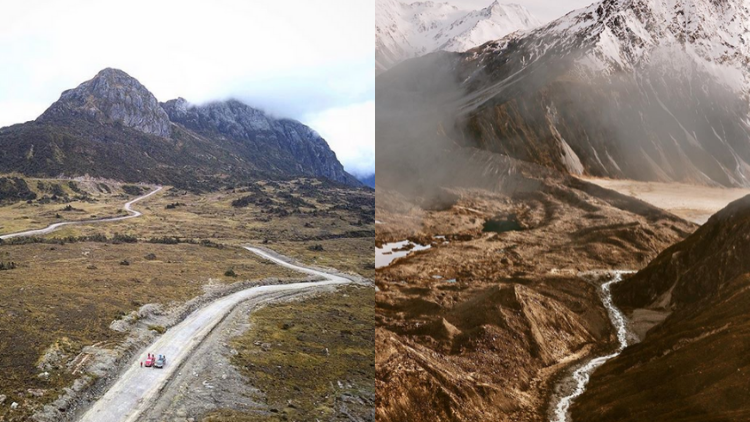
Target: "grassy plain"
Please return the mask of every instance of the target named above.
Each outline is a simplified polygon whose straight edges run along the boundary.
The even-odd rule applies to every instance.
[[[98,182],[82,180],[75,181],[61,179],[57,180],[17,177],[25,182],[27,188],[36,198],[32,200],[8,200],[0,201],[0,234],[43,228],[51,224],[61,221],[75,221],[112,216],[124,215],[123,205],[131,198],[122,191],[120,184],[103,181]]]
[[[0,272],[0,395],[7,395],[6,403],[0,405],[0,421],[23,420],[42,405],[55,399],[76,377],[64,362],[71,362],[87,345],[113,347],[126,336],[109,328],[112,321],[149,303],[178,304],[202,294],[205,285],[275,277],[283,279],[300,278],[298,274],[256,257],[239,246],[250,244],[266,246],[308,264],[335,268],[369,277],[375,273],[372,267],[374,236],[374,193],[307,179],[278,182],[259,182],[201,194],[177,190],[170,187],[134,206],[144,216],[119,222],[68,226],[39,239],[0,242],[0,263],[14,263],[15,269]],[[0,234],[43,227],[58,221],[117,215],[124,203],[138,196],[131,188],[112,182],[78,181],[76,193],[65,180],[26,180],[26,185],[38,195],[34,200],[6,200],[0,204]],[[63,364],[45,376],[38,365],[44,352],[56,347],[64,354]],[[35,189],[42,184],[62,186],[63,194],[52,198],[47,191]],[[12,401],[21,404],[14,412],[8,408]],[[68,205],[76,211],[63,211]]]
[[[374,418],[375,376],[374,359],[374,290],[367,287],[349,286],[339,290],[336,294],[325,294],[304,300],[268,306],[250,315],[251,329],[231,342],[231,347],[239,352],[231,360],[249,379],[251,383],[262,391],[273,416],[246,414],[231,410],[215,411],[204,417],[204,422],[303,421],[332,420],[343,411]]]

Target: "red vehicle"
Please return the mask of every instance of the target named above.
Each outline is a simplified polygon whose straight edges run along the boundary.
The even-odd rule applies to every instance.
[[[145,362],[145,365],[143,365],[147,367],[151,367],[154,365],[155,359],[153,355],[149,354]]]

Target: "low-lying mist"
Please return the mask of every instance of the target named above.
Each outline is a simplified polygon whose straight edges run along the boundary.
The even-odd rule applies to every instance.
[[[499,53],[488,62],[465,54],[439,53],[408,61],[379,76],[376,83],[377,182],[380,187],[397,189],[407,195],[425,195],[436,186],[456,185],[497,188],[528,189],[513,178],[520,173],[533,176],[545,175],[551,169],[564,173],[640,180],[675,181],[727,186],[750,185],[750,136],[747,101],[730,86],[736,82],[723,80],[681,49],[654,52],[650,63],[637,65],[636,70],[621,70],[593,76],[575,63],[586,54],[585,50],[559,57],[551,55],[522,68],[514,61],[525,52],[520,48]]]
[[[452,53],[436,53],[418,59],[405,62],[379,77],[376,83],[376,141],[377,185],[383,188],[396,190],[407,196],[419,198],[419,203],[430,204],[440,199],[442,187],[481,187],[493,189],[534,189],[525,185],[530,181],[518,176],[522,170],[514,160],[484,151],[472,142],[467,143],[464,134],[458,131],[456,111],[467,94],[467,89],[461,85],[456,67],[460,56]]]

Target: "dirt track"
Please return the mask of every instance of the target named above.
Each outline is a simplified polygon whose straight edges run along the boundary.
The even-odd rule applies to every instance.
[[[270,294],[245,301],[234,309],[193,352],[162,390],[157,401],[140,416],[139,422],[158,422],[163,421],[186,422],[190,418],[223,408],[234,409],[269,417],[273,415],[264,399],[265,394],[254,386],[231,361],[230,357],[238,351],[229,348],[230,339],[252,329],[247,316],[271,302],[278,303],[297,300],[319,294],[332,294],[338,286],[325,286]]]
[[[238,304],[246,302],[250,307],[303,294],[329,290],[337,285],[352,283],[352,279],[293,264],[273,252],[245,246],[245,249],[277,264],[316,277],[323,278],[323,281],[275,285],[256,286],[223,297],[193,312],[177,325],[171,328],[146,348],[148,352],[168,356],[167,365],[162,369],[143,368],[138,364],[138,360],[145,360],[145,356],[135,358],[128,369],[120,375],[119,379],[87,410],[79,420],[96,422],[136,421],[145,410],[153,406],[154,402],[170,379],[190,356],[192,351],[203,342],[212,331]],[[159,186],[150,192],[126,203],[123,208],[129,215],[125,216],[55,223],[45,228],[1,235],[0,239],[5,239],[49,234],[63,226],[121,221],[142,216],[141,212],[132,209],[132,205],[159,192],[163,188]]]
[[[167,366],[160,370],[139,367],[137,358],[132,364],[97,402],[82,416],[81,421],[136,421],[145,410],[153,406],[161,391],[168,382],[191,356],[193,351],[238,304],[250,300],[257,304],[273,301],[290,295],[296,292],[320,290],[352,282],[347,278],[292,264],[268,252],[248,246],[246,249],[278,264],[307,274],[324,277],[325,281],[253,287],[224,297],[192,313],[180,323],[167,331],[147,348],[148,352],[167,355]]]
[[[151,196],[163,189],[160,185],[150,192],[134,199],[125,204],[123,208],[129,215],[125,216],[75,221],[68,221],[52,224],[45,228],[41,229],[37,229],[14,233],[0,235],[0,240],[22,237],[45,235],[50,233],[64,226],[71,225],[77,225],[99,223],[120,221],[138,217],[143,214],[139,211],[131,209],[133,204]]]

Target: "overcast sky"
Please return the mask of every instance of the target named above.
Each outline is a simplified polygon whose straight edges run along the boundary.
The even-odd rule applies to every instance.
[[[295,118],[310,126],[325,137],[348,171],[358,175],[374,173],[374,0],[214,0],[210,1],[158,0],[103,1],[99,0],[26,0],[0,3],[0,127],[35,119],[66,89],[75,87],[106,67],[120,68],[139,80],[162,102],[181,96],[194,104],[233,97],[278,116]]]
[[[501,4],[513,3],[522,5],[529,10],[537,17],[544,22],[548,22],[564,15],[573,10],[588,6],[597,0],[500,0]],[[468,10],[474,10],[483,8],[491,4],[495,0],[437,0],[446,2]],[[418,0],[407,0],[407,2],[412,3]]]

